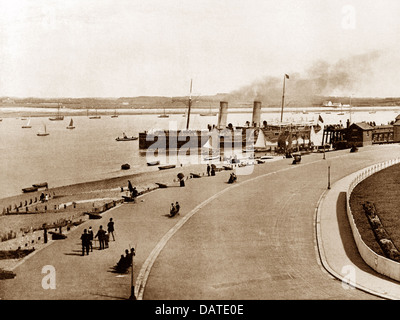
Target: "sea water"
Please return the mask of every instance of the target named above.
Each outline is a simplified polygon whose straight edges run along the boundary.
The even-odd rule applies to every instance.
[[[154,159],[148,159],[145,152],[138,150],[138,140],[133,141],[119,142],[115,140],[124,133],[129,136],[138,136],[139,132],[156,128],[163,129],[182,129],[186,127],[186,118],[181,114],[174,114],[167,118],[158,118],[158,114],[136,115],[120,115],[116,118],[111,118],[112,111],[109,115],[102,115],[100,119],[91,119],[83,115],[76,115],[73,110],[61,121],[50,121],[48,117],[31,117],[30,124],[33,128],[25,129],[21,127],[27,123],[27,119],[22,120],[20,116],[12,116],[13,110],[7,110],[7,117],[2,117],[0,108],[0,115],[3,119],[0,123],[0,198],[20,194],[22,189],[36,183],[48,182],[49,187],[55,187],[83,182],[103,179],[155,170],[158,170],[157,166],[151,167],[147,166],[147,162]],[[320,116],[323,120],[322,125],[342,123],[344,126],[350,117],[352,122],[373,121],[378,125],[387,123],[394,120],[397,115],[396,110],[370,112],[366,111],[355,111],[351,115],[348,111],[342,116],[338,110],[327,113],[323,111],[315,112],[310,110],[306,113],[286,111],[283,115],[283,121],[290,122],[297,122],[306,121],[316,124]],[[197,114],[192,114],[190,120],[190,129],[207,129],[207,125],[217,124],[218,116],[201,116]],[[227,123],[231,123],[235,126],[244,126],[246,121],[252,121],[252,112],[238,113],[228,113]],[[270,123],[279,122],[281,114],[279,110],[262,112],[261,120]],[[71,130],[66,129],[72,116],[75,128]],[[121,170],[121,164],[130,163],[131,170]],[[44,125],[49,135],[42,137],[36,135],[44,130]]]

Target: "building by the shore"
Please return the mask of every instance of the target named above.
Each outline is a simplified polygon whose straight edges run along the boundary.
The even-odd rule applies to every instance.
[[[353,146],[357,147],[361,147],[374,144],[393,143],[400,143],[400,115],[398,115],[392,124],[375,126],[365,122],[354,123],[350,125],[349,121],[347,122],[346,127],[334,125],[328,126],[324,129],[322,144],[331,144],[336,149],[340,149],[349,148]]]

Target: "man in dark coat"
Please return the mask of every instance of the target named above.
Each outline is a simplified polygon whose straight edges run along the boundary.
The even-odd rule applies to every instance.
[[[105,248],[105,231],[103,229],[102,225],[100,225],[99,229],[95,237],[99,239],[99,242],[100,250]]]
[[[108,233],[112,235],[113,239],[113,241],[115,241],[114,232],[114,223],[112,218],[110,218],[108,225],[107,224],[108,230],[107,229]]]
[[[82,256],[84,256],[86,250],[86,254],[89,255],[90,240],[90,236],[87,232],[87,229],[84,229],[84,233],[81,235],[82,247]]]

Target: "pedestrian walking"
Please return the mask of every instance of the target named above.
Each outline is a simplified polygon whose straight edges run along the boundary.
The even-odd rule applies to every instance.
[[[209,164],[207,164],[207,175],[210,176],[210,174],[211,168]]]
[[[88,231],[89,237],[89,246],[92,253],[93,251],[93,246],[94,234],[91,226],[90,226]]]
[[[176,212],[176,214],[179,214],[180,206],[179,202],[176,202],[175,206]]]
[[[113,241],[115,241],[114,232],[114,223],[112,218],[111,217],[107,226],[108,230],[107,228],[108,234],[111,234],[113,239]]]
[[[99,248],[100,250],[104,249],[105,241],[105,230],[104,232],[103,228],[101,224],[98,231],[96,234],[95,238],[98,238],[99,242]]]
[[[81,235],[82,247],[82,256],[84,256],[86,250],[86,254],[89,255],[89,245],[90,241],[89,238],[89,234],[87,233],[87,229],[84,229],[84,233]]]

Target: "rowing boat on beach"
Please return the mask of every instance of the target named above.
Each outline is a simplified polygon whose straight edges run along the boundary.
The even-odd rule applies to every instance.
[[[41,188],[48,188],[48,184],[47,182],[44,182],[40,183],[31,185],[34,187]]]
[[[21,190],[25,193],[34,192],[38,190],[38,187],[37,186],[34,186],[30,187],[24,188]]]
[[[164,170],[174,168],[177,166],[175,165],[166,165],[165,166],[161,166],[157,167],[160,169],[158,170]]]
[[[150,162],[147,162],[148,167],[149,166],[153,166],[161,164],[160,163],[160,161],[154,161]]]

